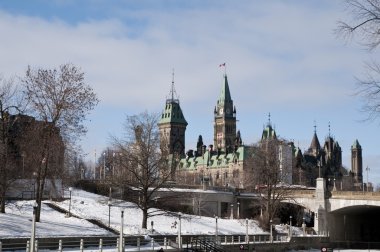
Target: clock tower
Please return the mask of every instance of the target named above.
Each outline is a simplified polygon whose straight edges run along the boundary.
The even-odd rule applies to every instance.
[[[172,84],[170,93],[169,98],[166,99],[166,103],[160,119],[158,123],[160,134],[161,148],[166,151],[170,154],[178,155],[178,157],[184,156],[185,148],[185,133],[187,125],[188,124],[184,117],[180,106],[179,99],[174,97],[175,96],[174,81],[174,72],[173,74]]]
[[[225,75],[224,73],[222,87],[218,101],[216,106],[214,110],[214,147],[223,151],[226,152],[230,149],[233,150],[234,143],[236,136],[236,109],[233,105],[233,102],[231,98],[228,82],[226,73]]]

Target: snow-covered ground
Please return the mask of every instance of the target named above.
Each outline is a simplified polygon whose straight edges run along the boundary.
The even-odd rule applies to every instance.
[[[100,235],[104,236],[111,235],[111,233],[88,222],[84,219],[96,219],[108,225],[109,212],[108,203],[108,197],[98,195],[75,189],[72,191],[71,208],[71,212],[82,218],[67,217],[62,213],[58,212],[43,204],[41,216],[41,222],[36,224],[36,236],[41,237],[64,236],[84,236]],[[149,226],[149,230],[145,230],[141,229],[142,212],[132,203],[118,200],[113,200],[112,202],[110,223],[113,228],[119,230],[121,221],[121,210],[124,210],[124,233],[129,234],[150,234],[150,222],[154,221],[154,234],[177,234],[179,225],[179,222],[177,213],[169,214],[168,213],[158,216],[153,217],[148,220]],[[30,237],[32,221],[32,212],[34,201],[13,201],[6,204],[6,214],[0,214],[0,238],[17,237]],[[194,216],[195,215],[182,215],[181,222],[181,234],[215,234],[215,218]],[[245,224],[245,220],[238,220],[222,219],[218,218],[218,232],[220,235],[237,234],[245,234],[246,230]],[[248,234],[268,234],[260,229],[255,221],[249,220]],[[54,202],[48,201],[68,210],[69,209],[70,199],[60,202]],[[280,224],[276,226],[277,231],[286,232],[286,228]],[[85,252],[98,251],[98,248],[86,248]],[[294,227],[293,232],[297,234],[301,234],[301,229]],[[104,248],[104,251],[115,251],[115,247],[111,248]],[[75,249],[65,249],[65,251],[80,251]],[[364,251],[362,250],[339,250],[342,251]],[[130,247],[131,251],[137,249]],[[307,250],[310,251],[321,251],[319,250]]]
[[[55,236],[74,236],[111,235],[111,233],[88,222],[84,219],[96,219],[108,225],[109,216],[108,197],[106,197],[76,189],[72,191],[71,205],[70,209],[72,213],[83,218],[67,217],[61,213],[54,210],[43,204],[41,215],[41,222],[37,223],[36,228],[36,233],[37,237]],[[110,223],[112,228],[119,230],[121,221],[121,211],[124,210],[124,225],[123,229],[125,234],[147,234],[151,233],[151,220],[154,224],[153,228],[155,234],[177,234],[179,226],[179,221],[177,213],[166,213],[148,219],[148,230],[141,229],[142,213],[133,203],[113,199],[111,208]],[[0,214],[0,238],[13,237],[30,237],[32,220],[32,208],[34,201],[15,201],[6,204],[6,214]],[[182,214],[181,223],[181,234],[215,234],[216,222],[215,218],[197,216]],[[218,218],[218,232],[220,235],[237,234],[245,234],[246,231],[245,220],[238,220],[222,219]],[[248,231],[249,234],[262,234],[267,233],[258,227],[257,221],[249,220]],[[60,202],[51,202],[63,208],[69,209],[70,199]]]

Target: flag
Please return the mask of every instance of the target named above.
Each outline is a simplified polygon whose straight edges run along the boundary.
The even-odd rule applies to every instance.
[[[219,67],[225,67],[225,64],[227,63],[222,63],[224,64],[220,64]]]

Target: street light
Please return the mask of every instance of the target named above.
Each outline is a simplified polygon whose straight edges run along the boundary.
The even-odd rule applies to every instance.
[[[246,243],[249,243],[248,229],[248,218],[246,218]]]
[[[290,220],[289,233],[289,238],[291,238],[292,234],[292,216],[290,216]]]
[[[305,237],[306,229],[305,231],[306,228],[305,217],[303,217],[303,221],[302,226],[303,230],[303,234]]]
[[[338,190],[336,188],[336,178],[334,178],[334,180],[333,191],[334,191]]]
[[[231,204],[231,212],[230,219],[233,219],[233,204]]]
[[[178,218],[179,218],[179,222],[178,235],[178,247],[181,251],[182,247],[181,238],[181,213],[179,213]]]
[[[240,219],[240,207],[239,209],[240,205],[240,202],[237,202],[237,219]]]
[[[33,215],[32,226],[30,242],[29,244],[30,244],[29,252],[34,252],[35,250],[35,232],[36,220],[37,206],[38,208],[37,202],[34,202],[33,209]]]
[[[124,217],[124,212],[122,209],[121,214],[121,222],[120,231],[119,242],[118,251],[120,252],[124,252],[124,248],[123,233]]]
[[[112,203],[111,205],[111,200],[108,201],[109,212],[108,225],[109,228],[110,226],[110,215],[111,209]]]
[[[103,179],[105,179],[106,171],[105,172],[106,163],[106,159],[105,161],[106,157],[106,152],[103,152],[103,157],[104,155],[103,162],[104,160],[103,165]]]
[[[270,221],[270,241],[272,244],[273,240],[272,226],[272,218]]]
[[[215,243],[218,244],[218,216],[215,216],[216,225],[215,228]]]
[[[69,211],[68,215],[70,218],[71,214],[71,201],[72,191],[72,187],[69,187],[70,196],[69,207]]]

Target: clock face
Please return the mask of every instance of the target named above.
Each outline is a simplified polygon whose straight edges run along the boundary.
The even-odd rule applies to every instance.
[[[220,108],[219,112],[220,110],[220,114],[223,114],[223,108]]]
[[[228,107],[226,110],[227,115],[228,114],[230,113],[230,109]]]

